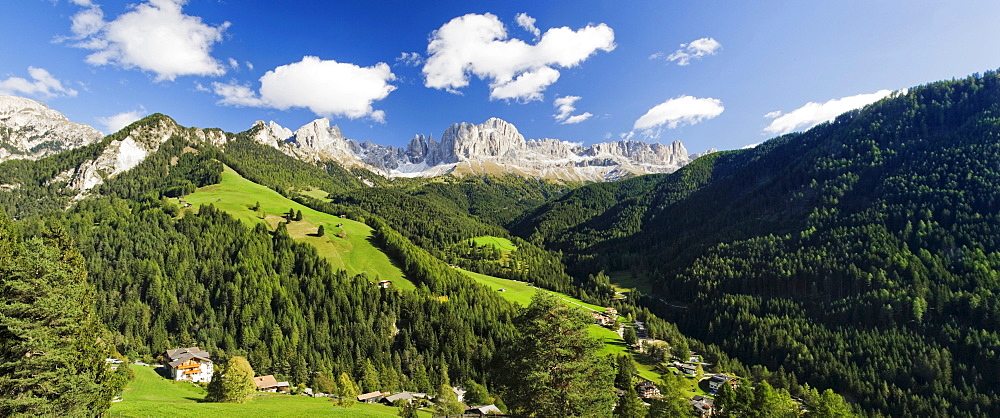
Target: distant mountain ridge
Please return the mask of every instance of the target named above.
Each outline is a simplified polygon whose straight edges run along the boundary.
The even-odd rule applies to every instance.
[[[431,177],[448,174],[514,174],[528,177],[572,181],[613,181],[644,174],[673,172],[699,156],[690,154],[679,140],[667,145],[630,140],[601,143],[588,146],[556,139],[526,139],[513,124],[498,118],[491,118],[480,124],[457,123],[448,127],[437,141],[431,136],[417,135],[403,148],[349,139],[326,118],[319,118],[293,131],[274,122],[257,121],[249,130],[254,140],[305,162],[335,162],[346,168],[360,167],[387,177]],[[34,100],[10,96],[0,96],[0,161],[12,159],[37,159],[99,142],[104,136],[93,127],[69,121],[64,115]],[[191,134],[223,148],[231,138],[220,131],[211,129],[188,132],[171,120],[169,124],[143,131],[158,138],[138,142],[128,138],[138,133],[130,131],[111,143],[103,156],[75,172],[62,174],[58,179],[69,181],[71,187],[83,192],[101,183],[102,179],[132,168],[157,149],[157,145],[175,134]]]
[[[44,104],[30,99],[13,96],[0,96],[0,162],[12,159],[28,159],[33,160],[100,141],[104,137],[98,130],[88,125],[72,122],[61,113],[48,107]]]
[[[361,142],[344,137],[339,128],[324,118],[315,120],[293,132],[275,123],[256,122],[253,127],[255,140],[306,161],[335,161],[347,167],[362,167],[390,177],[429,177],[451,173],[458,174],[481,173],[496,174],[511,173],[525,176],[576,181],[613,181],[633,175],[673,172],[697,156],[688,154],[680,140],[668,145],[628,140],[596,144],[588,147],[555,139],[526,139],[513,124],[498,118],[491,118],[481,124],[459,123],[448,127],[439,140],[418,134],[404,147],[384,146],[367,141]]]

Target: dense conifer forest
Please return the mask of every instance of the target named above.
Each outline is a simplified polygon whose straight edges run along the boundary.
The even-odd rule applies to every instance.
[[[719,346],[744,361],[790,372],[798,381],[834,388],[870,411],[900,416],[997,416],[998,343],[996,291],[999,180],[996,169],[1000,162],[1000,76],[993,72],[961,79],[913,88],[806,132],[773,139],[753,149],[711,154],[670,175],[582,187],[540,208],[513,228],[530,241],[563,251],[574,275],[609,269],[644,278],[653,289],[648,306],[679,324],[683,332]]]
[[[667,341],[676,358],[695,350],[716,371],[740,375],[744,383],[719,394],[717,408],[725,416],[752,416],[764,409],[793,416],[799,406],[820,417],[851,414],[840,393],[866,416],[1000,416],[996,387],[1000,373],[999,293],[1000,241],[1000,75],[989,73],[912,88],[802,133],[784,135],[750,149],[705,155],[672,174],[641,176],[617,182],[582,185],[506,176],[391,180],[333,163],[307,164],[253,140],[254,130],[233,135],[221,148],[178,133],[136,167],[108,180],[83,198],[62,177],[129,132],[175,122],[155,114],[94,145],[38,160],[0,163],[0,185],[0,205],[16,222],[0,214],[0,265],[5,304],[0,314],[4,369],[49,366],[19,362],[34,348],[24,346],[33,298],[77,298],[82,304],[44,314],[75,319],[76,326],[57,329],[46,337],[68,339],[92,361],[79,373],[84,381],[62,395],[44,395],[5,372],[0,387],[21,387],[17,400],[0,402],[0,410],[14,414],[57,414],[104,408],[126,377],[92,365],[107,355],[151,360],[168,348],[199,345],[219,358],[246,356],[255,371],[318,387],[342,378],[363,391],[407,389],[435,393],[444,385],[465,384],[519,413],[538,416],[553,413],[608,415],[613,405],[621,416],[669,414],[685,406],[662,401],[645,410],[630,400],[631,361],[597,356],[598,347],[581,331],[589,320],[542,296],[527,307],[518,307],[454,268],[527,282],[618,310],[623,317],[644,322],[649,337]],[[180,208],[176,198],[220,181],[224,166],[310,208],[366,223],[375,230],[370,241],[389,256],[417,290],[378,287],[376,278],[334,270],[313,246],[292,240],[285,224],[249,226],[214,206]],[[590,393],[543,393],[552,385],[572,385],[590,381]],[[474,241],[482,236],[507,239],[517,249],[506,252]],[[641,290],[618,296],[612,284],[624,278]],[[678,394],[680,383],[669,374],[662,379],[664,392]],[[25,291],[29,283],[51,277],[40,295]],[[544,371],[551,362],[567,367],[565,376]],[[512,364],[537,378],[509,374]],[[547,334],[551,326],[566,330],[565,336]],[[615,400],[614,384],[627,395]]]

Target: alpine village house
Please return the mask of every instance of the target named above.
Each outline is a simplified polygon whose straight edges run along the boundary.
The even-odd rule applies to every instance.
[[[165,354],[165,364],[167,368],[168,374],[173,380],[179,381],[202,382],[211,382],[214,371],[214,367],[213,363],[210,359],[210,353],[197,347],[191,347],[187,348],[179,348],[171,350],[167,350]]]

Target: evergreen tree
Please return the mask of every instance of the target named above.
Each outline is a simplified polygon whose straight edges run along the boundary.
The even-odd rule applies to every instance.
[[[246,403],[256,391],[256,386],[254,382],[254,371],[245,357],[239,356],[233,356],[227,362],[223,369],[214,373],[213,378],[208,387],[207,401],[215,402]]]
[[[661,376],[663,382],[658,387],[660,391],[662,398],[657,400],[651,400],[647,416],[651,418],[676,417],[685,417],[690,416],[691,408],[688,403],[688,398],[686,394],[687,388],[687,383],[683,377],[670,373],[666,373]]]
[[[637,335],[635,329],[631,326],[624,326],[623,338],[626,344],[631,347],[635,345],[638,341]]]
[[[0,416],[62,416],[99,414],[109,408],[111,398],[120,391],[125,379],[117,379],[104,360],[111,351],[100,343],[102,329],[94,312],[94,295],[89,285],[83,259],[73,248],[72,242],[60,227],[53,228],[45,240],[37,239],[23,242],[4,211],[0,208]]]
[[[518,319],[520,338],[514,346],[505,396],[513,412],[541,416],[609,416],[614,403],[613,372],[608,362],[597,354],[602,344],[588,335],[589,317],[577,308],[570,308],[550,293],[541,291],[534,294],[530,304]]]
[[[317,235],[318,237],[322,237],[325,236],[325,229],[324,225],[319,225],[317,231]]]
[[[630,355],[625,354],[617,357],[617,374],[615,380],[615,387],[622,390],[627,390],[627,388],[632,386],[633,377],[637,372],[636,368],[632,360]]]
[[[646,408],[643,403],[638,397],[637,391],[634,386],[629,385],[620,398],[613,412],[613,416],[616,418],[641,418],[646,416],[647,412]]]

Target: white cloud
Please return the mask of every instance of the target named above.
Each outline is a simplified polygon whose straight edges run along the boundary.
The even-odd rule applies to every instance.
[[[666,56],[666,61],[675,62],[680,66],[685,66],[695,59],[699,59],[707,55],[715,55],[722,45],[713,38],[702,38],[680,45],[680,49]],[[650,56],[650,59],[657,59],[661,58],[666,54],[659,52]]]
[[[245,64],[248,69],[252,71],[254,69],[254,65],[252,62],[248,61],[246,61]]]
[[[97,119],[105,128],[104,134],[111,134],[119,131],[134,122],[140,119],[146,115],[146,111],[142,106],[137,110],[127,111],[105,117],[98,117]]]
[[[370,67],[361,67],[353,64],[321,59],[313,56],[306,56],[299,62],[280,66],[264,74],[259,80],[261,84],[259,92],[255,92],[248,86],[235,83],[213,83],[213,91],[223,98],[217,103],[225,105],[253,107],[269,107],[283,110],[294,107],[307,108],[319,116],[344,116],[352,119],[366,117],[384,123],[384,111],[372,109],[373,102],[386,98],[396,87],[388,83],[396,78],[386,63],[379,63]]]
[[[795,110],[776,117],[763,131],[768,134],[780,135],[796,131],[803,131],[821,123],[834,120],[839,115],[846,112],[875,102],[891,94],[892,90],[880,90],[874,93],[864,94],[829,100],[823,103],[810,102]],[[775,113],[771,112],[766,117]]]
[[[198,75],[217,76],[226,73],[225,66],[210,55],[213,45],[222,40],[222,35],[230,23],[213,26],[203,23],[201,18],[183,14],[182,7],[187,0],[148,0],[110,22],[104,22],[102,13],[97,5],[88,1],[75,1],[88,8],[74,15],[72,30],[76,38],[82,40],[73,46],[96,51],[87,57],[86,61],[93,65],[112,65],[124,68],[137,68],[155,73],[157,81],[170,80],[183,75]]]
[[[530,16],[525,13],[520,13],[516,15],[516,21],[518,25],[527,31],[533,34],[536,39],[540,36],[541,32],[535,25],[536,19]]]
[[[752,149],[756,147],[762,143],[763,142],[756,142],[758,143],[754,143],[743,146],[741,149]]]
[[[50,98],[58,96],[77,96],[76,90],[63,86],[62,82],[54,77],[46,70],[42,68],[32,67],[28,67],[28,73],[32,80],[30,80],[20,77],[11,76],[6,79],[0,81],[0,95],[14,95],[33,96],[43,98]]]
[[[230,57],[228,60],[229,66],[235,70],[235,69],[239,69],[240,65],[238,61],[235,59]]]
[[[421,65],[424,61],[422,55],[416,52],[402,52],[400,56],[395,59],[396,62],[408,66],[416,67]]]
[[[783,112],[779,110],[775,110],[764,115],[763,117],[769,119],[773,119],[778,117],[782,115]]]
[[[518,39],[509,39],[504,24],[494,15],[488,14],[470,14],[455,18],[434,31],[427,49],[428,57],[424,65],[425,86],[457,93],[458,89],[468,86],[470,74],[489,82],[491,90],[491,99],[514,99],[522,101],[541,100],[543,91],[560,77],[556,67],[568,68],[577,66],[599,50],[612,51],[615,47],[613,30],[605,24],[590,25],[574,31],[567,27],[548,29],[536,44],[530,45]]]
[[[698,98],[686,95],[673,98],[655,106],[634,122],[633,129],[641,131],[646,138],[657,138],[663,127],[673,129],[684,124],[692,125],[718,116],[724,112],[724,106],[720,100],[712,98]]]
[[[552,116],[561,124],[574,124],[582,122],[593,116],[591,113],[587,112],[581,114],[573,115],[571,114],[576,111],[575,102],[582,98],[579,96],[563,96],[555,99],[553,104],[557,108],[558,113]]]

